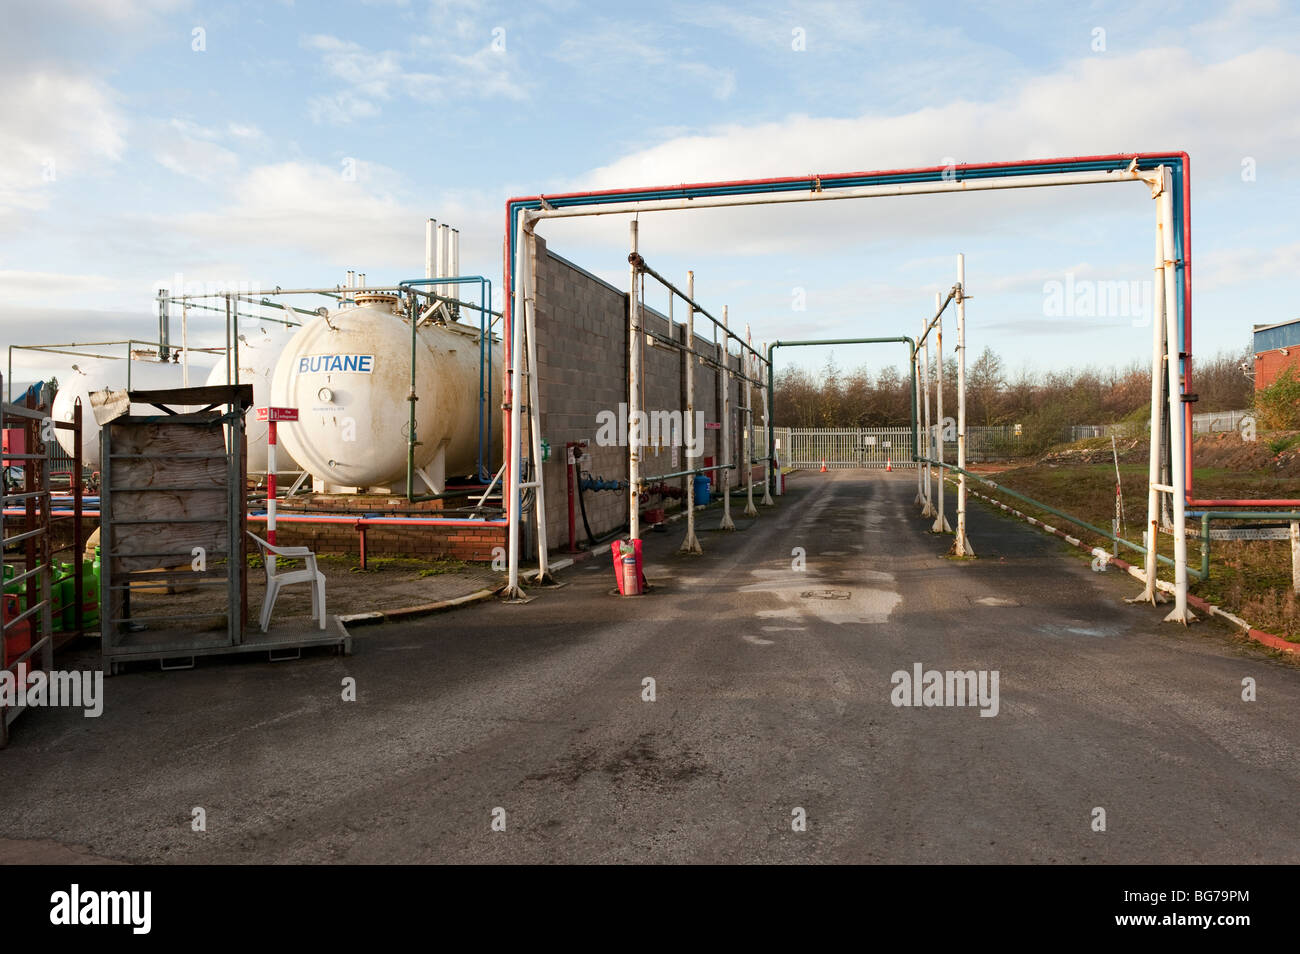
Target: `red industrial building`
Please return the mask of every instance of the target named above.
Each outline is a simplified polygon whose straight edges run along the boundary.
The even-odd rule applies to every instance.
[[[1274,382],[1286,368],[1291,368],[1294,375],[1300,378],[1300,318],[1268,325],[1256,325],[1253,329],[1253,343],[1256,390],[1264,389]]]

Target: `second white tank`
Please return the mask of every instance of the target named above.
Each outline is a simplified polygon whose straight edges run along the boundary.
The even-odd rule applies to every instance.
[[[312,477],[318,492],[396,491],[405,487],[409,422],[411,327],[393,296],[362,294],[355,305],[309,321],[299,329],[275,365],[270,398],[275,406],[298,408],[298,422],[279,427],[280,442]],[[474,473],[479,437],[479,329],[458,323],[444,325],[428,323],[416,328],[416,468],[444,472],[447,477]],[[500,460],[501,355],[499,345],[493,345],[493,367],[485,413],[491,417],[494,432],[491,446],[484,446],[484,465],[495,470]],[[418,477],[416,491],[428,492],[426,482]]]

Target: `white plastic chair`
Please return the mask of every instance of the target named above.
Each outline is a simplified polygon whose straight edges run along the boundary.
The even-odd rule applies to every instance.
[[[266,572],[267,590],[259,621],[262,632],[267,631],[274,604],[282,587],[293,583],[310,581],[312,585],[312,617],[319,620],[320,629],[326,629],[325,606],[325,576],[318,570],[315,553],[306,547],[284,547],[274,546],[251,532],[246,531],[259,547]],[[305,560],[305,569],[278,572],[276,564],[279,557]]]

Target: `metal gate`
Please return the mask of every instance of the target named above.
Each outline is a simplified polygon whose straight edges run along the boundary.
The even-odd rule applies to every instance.
[[[887,464],[896,467],[914,467],[911,430],[907,427],[878,427],[874,428],[776,428],[774,435],[779,443],[777,455],[783,466],[802,468],[820,468],[823,460],[828,468],[885,468]]]

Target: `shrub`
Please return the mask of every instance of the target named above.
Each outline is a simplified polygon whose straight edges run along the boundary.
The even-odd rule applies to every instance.
[[[1283,430],[1300,428],[1300,382],[1295,379],[1293,368],[1287,366],[1272,384],[1256,392],[1254,399],[1254,410],[1258,427],[1264,430]]]

